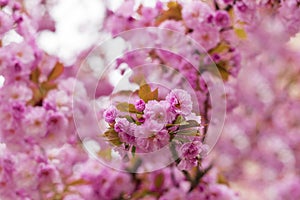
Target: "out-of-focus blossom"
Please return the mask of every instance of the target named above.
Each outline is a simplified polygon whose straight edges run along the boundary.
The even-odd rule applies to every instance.
[[[186,91],[179,89],[173,89],[166,98],[166,100],[170,103],[171,107],[171,108],[175,113],[184,115],[185,116],[189,115],[191,113],[192,109],[192,103],[190,93],[189,95]]]

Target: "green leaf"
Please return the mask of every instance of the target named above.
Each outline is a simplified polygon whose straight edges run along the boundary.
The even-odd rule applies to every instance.
[[[104,135],[110,143],[116,146],[119,146],[123,143],[120,140],[119,136],[118,138],[118,133],[112,128],[108,128],[108,129],[104,134]]]
[[[48,81],[52,81],[56,79],[63,73],[64,69],[64,68],[63,64],[62,64],[58,62],[57,62],[53,69],[52,70],[49,74],[48,77]]]
[[[134,146],[132,146],[131,153],[132,151],[132,156],[135,157],[136,147]]]
[[[221,62],[217,64],[217,67],[220,73],[223,80],[227,81],[229,77],[229,71],[227,69],[228,67],[226,63],[222,62]]]
[[[185,121],[187,122],[181,126],[180,125],[180,129],[183,129],[195,127],[200,127],[200,125],[197,121],[193,120],[187,120],[189,121]]]
[[[176,122],[176,121],[172,124],[167,124],[166,127],[180,126],[188,125],[190,124],[186,121]]]
[[[156,188],[159,188],[163,185],[164,181],[165,177],[164,179],[164,174],[161,173],[157,175],[156,176],[154,180],[154,184]]]
[[[193,136],[200,136],[199,132],[197,130],[193,129],[185,129],[183,130],[179,130],[175,132],[177,135]]]
[[[186,143],[191,141],[186,138],[176,136],[173,140],[176,141],[178,141],[183,144]]]
[[[135,108],[136,107],[132,104],[130,104],[126,102],[122,102],[118,104],[117,103],[116,108],[120,111],[124,112],[139,113]]]
[[[187,121],[189,125],[189,126],[193,127],[200,126],[199,122],[198,122],[195,120],[189,120]]]
[[[217,181],[219,184],[223,184],[229,186],[229,183],[225,176],[223,174],[219,173],[217,176]]]
[[[217,76],[218,76],[220,72],[220,74],[222,79],[226,81],[228,80],[230,74],[229,73],[230,65],[229,67],[228,62],[224,61],[221,61],[217,63],[216,64],[212,63],[206,65],[200,66],[199,65],[199,69],[201,73],[205,72],[209,72]],[[215,66],[216,66],[218,70],[215,70]]]
[[[222,53],[227,51],[228,50],[230,46],[226,43],[224,42],[220,42],[216,47],[210,50],[209,51],[210,54],[218,53]]]
[[[174,122],[174,124],[179,124],[183,122],[184,121],[185,121],[184,117],[181,115],[179,115]]]
[[[172,140],[169,144],[169,147],[172,154],[172,157],[175,161],[177,165],[180,161],[180,159],[178,153],[176,149],[176,143],[173,141]]]
[[[237,35],[239,39],[247,39],[247,35],[246,31],[242,28],[234,28],[234,31],[236,35]]]
[[[127,115],[125,116],[124,116],[129,122],[134,123],[135,121],[131,116]]]

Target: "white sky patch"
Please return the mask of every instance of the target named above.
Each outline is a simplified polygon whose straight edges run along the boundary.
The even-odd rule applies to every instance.
[[[124,1],[125,0],[105,0],[105,4],[110,10],[115,11],[119,8]]]
[[[0,89],[2,87],[5,81],[5,79],[1,74],[0,76]]]
[[[77,0],[60,0],[53,8],[50,13],[56,22],[56,32],[45,31],[41,33],[38,39],[38,43],[40,47],[50,54],[54,55],[58,55],[66,64],[70,64],[75,61],[76,57],[81,52],[96,43],[100,39],[100,35],[99,30],[101,27],[105,14],[105,10],[102,1],[94,0],[85,1]]]
[[[21,43],[24,40],[22,36],[20,36],[15,30],[11,30],[6,33],[5,34],[2,40],[3,46],[5,46],[13,42],[17,43]]]

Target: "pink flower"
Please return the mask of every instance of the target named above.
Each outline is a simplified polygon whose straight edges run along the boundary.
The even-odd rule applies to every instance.
[[[131,18],[124,18],[120,16],[114,15],[110,15],[104,22],[104,26],[106,30],[110,31],[114,35],[131,28],[134,28],[133,25],[132,21],[129,19],[133,19]],[[116,24],[119,24],[117,27]]]
[[[43,106],[48,109],[51,109],[59,111],[63,113],[68,116],[69,116],[73,113],[70,112],[72,103],[70,102],[72,101],[71,96],[66,93],[65,91],[61,90],[51,90],[47,95],[43,102]]]
[[[200,43],[201,46],[207,51],[215,47],[220,41],[220,37],[219,30],[215,27],[211,25],[204,23],[202,23],[197,27],[195,31],[193,31],[190,35],[196,42]]]
[[[132,1],[126,1],[122,3],[120,7],[116,10],[115,14],[122,17],[127,18],[132,17],[130,16],[134,14],[134,3],[136,2]]]
[[[54,182],[58,183],[58,179],[59,175],[57,170],[55,166],[51,164],[45,163],[39,163],[37,168],[37,172],[39,184],[39,186],[43,186],[47,187],[50,184]]]
[[[74,170],[68,166],[70,166],[81,163],[85,163],[86,166],[88,166],[87,159],[88,159],[88,155],[86,154],[82,154],[82,149],[79,147],[75,147],[70,144],[64,144],[59,150],[59,152],[56,148],[52,148],[52,152],[50,149],[49,154],[53,159],[59,161],[54,163],[56,167],[60,172],[61,173],[67,176],[71,176],[73,171]]]
[[[58,132],[62,133],[62,131],[63,131],[67,128],[68,122],[67,118],[60,112],[56,112],[52,110],[51,110],[47,112],[46,119],[48,131],[53,132]]]
[[[49,13],[50,12],[47,12],[43,14],[41,18],[40,16],[38,21],[37,19],[38,27],[38,31],[42,31],[47,30],[54,32],[55,32],[56,28],[55,26],[55,22],[52,17]]]
[[[299,176],[297,176],[295,175],[294,177],[286,178],[280,181],[280,182],[277,186],[276,191],[277,189],[276,193],[278,200],[281,199],[291,200],[300,198],[300,190],[299,192],[300,185],[300,181]]]
[[[223,28],[229,26],[230,20],[228,13],[225,11],[217,11],[215,15],[215,24],[218,26]]]
[[[145,152],[150,152],[155,151],[160,149],[169,143],[170,136],[167,130],[161,130],[160,132],[156,133],[155,133],[151,136],[147,138],[143,137],[137,137],[136,140],[137,146]],[[148,131],[150,131],[146,129],[146,131],[144,128],[144,133]]]
[[[1,10],[0,13],[0,33],[1,39],[3,35],[12,28],[13,24],[13,21],[10,16]]]
[[[186,143],[183,145],[182,146],[180,150],[182,154],[183,157],[188,159],[192,159],[196,157],[200,154],[201,150],[201,142],[197,142],[199,141],[195,142]]]
[[[68,194],[64,196],[63,200],[84,200],[86,199],[81,196],[82,195],[76,194]]]
[[[125,118],[116,118],[115,121],[116,122],[114,126],[114,130],[117,132],[129,132],[130,130],[130,122]]]
[[[5,98],[8,98],[8,101],[15,102],[13,101],[25,102],[29,101],[32,97],[33,94],[31,89],[25,85],[23,84],[15,84],[6,87],[1,91],[0,92],[1,95],[5,95]],[[4,93],[6,94],[3,94]]]
[[[106,122],[108,123],[112,123],[114,122],[116,118],[118,113],[116,108],[114,106],[110,106],[109,108],[104,111],[103,116]]]
[[[186,116],[190,114],[192,110],[192,105],[191,96],[185,91],[181,89],[174,89],[168,94],[166,98],[167,102],[169,102],[171,106],[171,109],[177,114],[181,114]]]
[[[281,5],[278,10],[278,13],[280,20],[285,28],[285,30],[291,35],[295,35],[298,31],[299,33],[300,21],[300,15],[299,2],[295,0],[289,0],[285,1],[282,1]]]
[[[208,194],[206,195],[209,199],[212,198],[216,200],[237,200],[239,199],[236,193],[228,187],[224,185],[218,184],[213,184],[209,186]]]
[[[147,7],[143,6],[140,10],[141,14],[141,19],[137,21],[137,25],[138,27],[142,27],[154,25],[155,19],[158,15],[161,10],[162,10],[160,6],[158,4],[162,2],[157,2],[156,7],[156,9],[150,8],[152,7]]]
[[[159,198],[159,200],[186,200],[186,192],[180,188],[179,188],[173,187],[175,188],[172,188]]]
[[[256,19],[255,20],[256,14],[256,7],[255,3],[254,3],[250,1],[237,1],[235,5],[234,3],[234,9],[236,16],[236,20],[239,20],[245,22],[253,23]]]
[[[147,102],[144,112],[145,124],[150,127],[152,131],[160,131],[166,124],[170,122],[174,119],[174,115],[170,112],[169,111],[169,104],[165,101],[161,101],[159,102],[155,100],[154,100]]]
[[[182,33],[185,33],[185,29],[186,29],[182,23],[181,21],[169,20],[167,20],[163,22],[159,25],[159,28],[167,29],[175,31]]]
[[[12,58],[13,61],[17,61],[18,62],[22,65],[26,66],[34,61],[35,57],[34,47],[26,42],[24,41],[25,42],[17,43],[11,43],[7,46],[7,50],[9,50],[11,54]],[[32,66],[27,66],[30,67]]]
[[[0,6],[3,7],[7,5],[9,1],[10,0],[0,0]]]
[[[117,62],[121,64],[122,63],[126,63],[130,68],[134,68],[142,65],[145,64],[145,61],[148,56],[148,49],[143,49],[143,50],[127,52],[126,53],[123,57],[118,59]],[[141,45],[143,46],[148,44],[138,44],[140,43],[134,45]],[[142,41],[140,40],[136,41],[138,42]],[[150,41],[146,41],[144,42],[148,42]],[[133,42],[135,41],[134,39]],[[141,36],[142,38],[142,35]]]
[[[23,128],[27,136],[40,137],[44,137],[46,133],[47,129],[45,121],[45,115],[46,113],[44,108],[40,107],[33,107],[35,108],[31,108],[26,114],[23,120]]]
[[[65,91],[69,96],[73,95],[77,97],[86,97],[87,95],[87,93],[85,89],[85,85],[83,85],[83,83],[79,81],[74,78],[68,78],[60,80],[60,81],[58,85],[58,89],[61,90]]]
[[[15,171],[16,165],[15,160],[12,153],[10,152],[9,151],[7,147],[4,143],[0,143],[0,187],[0,196],[2,197],[8,195],[9,193],[15,186],[14,182],[13,177]]]
[[[199,156],[205,156],[207,153],[208,147],[207,145],[203,145],[200,141],[195,140],[195,141],[183,144],[180,149],[180,155],[182,158],[182,159],[178,165],[178,168],[181,170],[188,170],[197,165],[197,161]]]
[[[232,4],[234,1],[235,0],[221,0],[226,4]]]
[[[135,128],[134,124],[132,124],[125,118],[116,118],[115,121],[116,122],[114,126],[114,130],[119,133],[120,140],[128,144],[133,144],[135,143],[135,139],[134,134]]]
[[[184,5],[182,11],[182,16],[186,25],[190,28],[194,29],[197,26],[199,26],[199,24],[206,21],[209,16],[211,16],[213,12],[209,5],[203,2],[199,1],[192,1],[185,4]]]
[[[137,100],[135,103],[135,107],[137,111],[142,112],[144,111],[145,107],[145,102],[141,99]]]
[[[130,174],[115,171],[106,169],[102,169],[99,174],[89,177],[94,194],[95,199],[101,199],[105,200],[116,199],[122,194],[131,194],[134,188],[134,184],[132,184],[132,182]]]
[[[26,111],[26,106],[24,102],[20,102],[16,101],[17,102],[12,103],[12,113],[14,118],[16,119],[20,119],[24,117],[25,109]]]
[[[177,166],[179,170],[189,170],[194,167],[197,166],[197,159],[193,158],[195,159],[182,159],[180,162]]]

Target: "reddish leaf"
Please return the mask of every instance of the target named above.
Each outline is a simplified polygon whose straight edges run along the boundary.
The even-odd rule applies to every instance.
[[[27,102],[28,105],[33,105],[33,106],[37,104],[43,99],[43,95],[41,91],[38,87],[33,87],[35,88],[32,88],[33,95],[32,99]]]
[[[39,77],[41,73],[40,69],[37,67],[38,68],[34,69],[30,75],[30,80],[35,83],[38,84],[39,80]]]
[[[146,102],[148,102],[150,100],[157,100],[158,98],[158,91],[157,87],[154,91],[151,91],[151,89],[149,85],[147,84],[145,84],[141,86],[138,93],[139,97],[145,101]]]
[[[63,72],[64,68],[63,64],[62,64],[58,62],[57,64],[56,62],[56,64],[48,76],[48,81],[52,81],[58,78]]]
[[[143,97],[144,97],[149,93],[151,92],[151,87],[147,84],[145,84],[141,86],[139,90],[138,94],[141,99],[143,99]]]
[[[177,21],[182,19],[182,12],[181,14],[182,6],[180,4],[174,1],[175,2],[169,2],[168,5],[168,10],[164,11],[161,15],[157,17],[156,21],[156,25],[158,25],[164,21],[167,20],[177,20]]]
[[[46,92],[48,92],[48,91],[56,88],[57,86],[57,84],[50,82],[45,82],[41,83],[41,89]]]

